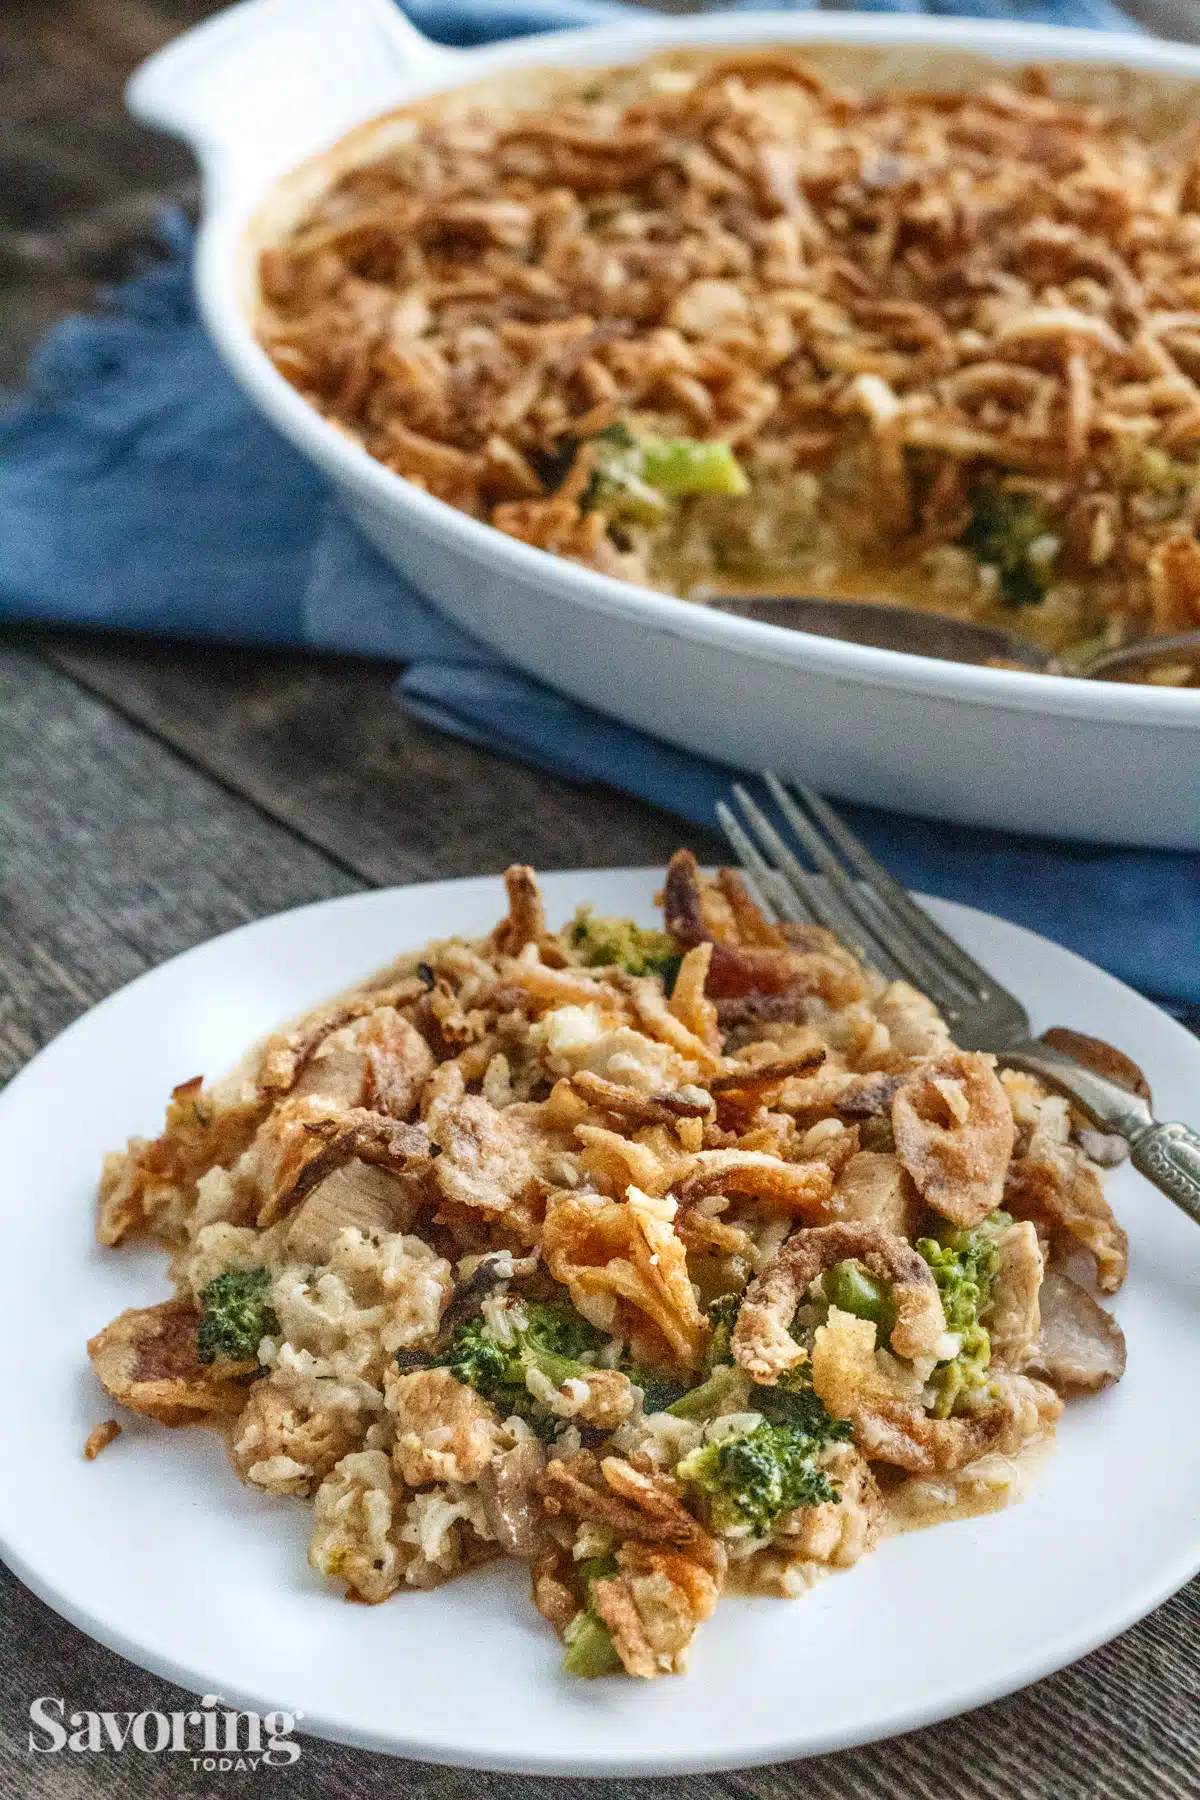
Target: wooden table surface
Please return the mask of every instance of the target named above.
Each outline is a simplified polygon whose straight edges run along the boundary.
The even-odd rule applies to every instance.
[[[547,868],[661,862],[681,840],[710,856],[718,845],[662,814],[603,789],[561,782],[445,738],[403,716],[389,697],[395,666],[303,655],[221,650],[44,632],[0,631],[0,1081],[5,1079],[84,1009],[162,959],[251,918],[368,886],[498,870],[515,857]],[[607,1781],[593,1785],[597,1800],[753,1796],[776,1800],[1180,1800],[1200,1793],[1200,1582],[1128,1633],[1065,1672],[967,1717],[882,1745],[761,1771],[676,1781]],[[145,253],[145,225],[163,194],[187,201],[191,177],[185,158],[123,123],[116,96],[123,70],[172,30],[213,8],[200,0],[93,0],[15,5],[0,11],[0,325],[9,376],[43,325],[88,298],[94,278],[120,272]],[[191,1698],[87,1640],[0,1569],[0,1800],[91,1797],[132,1800],[266,1790],[366,1800],[397,1793],[448,1800],[535,1800],[578,1792],[577,1783],[472,1774],[392,1760],[307,1739],[295,1770],[208,1777],[149,1754],[36,1756],[27,1752],[28,1706],[37,1695],[63,1695],[74,1708],[172,1710]],[[1151,1447],[1130,1480],[1153,1479]]]

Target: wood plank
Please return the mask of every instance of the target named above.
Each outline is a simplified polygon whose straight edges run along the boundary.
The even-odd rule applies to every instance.
[[[87,1007],[147,968],[192,944],[269,912],[352,890],[360,884],[355,878],[222,789],[12,642],[0,643],[0,765],[3,799],[0,809],[0,1081]]]
[[[465,745],[406,717],[390,693],[399,665],[364,660],[55,634],[38,640],[47,659],[365,880],[383,884],[499,870],[514,860],[549,868],[661,863],[685,841],[704,857],[720,857],[719,840],[608,788],[553,779],[488,751]]]

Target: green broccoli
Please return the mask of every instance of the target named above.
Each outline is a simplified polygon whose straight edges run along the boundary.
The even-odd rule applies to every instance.
[[[950,1415],[960,1394],[984,1384],[991,1358],[990,1335],[979,1320],[989,1303],[1000,1260],[995,1240],[1011,1222],[1009,1215],[996,1211],[975,1228],[966,1230],[943,1227],[938,1237],[917,1239],[916,1248],[930,1267],[939,1290],[948,1330],[961,1338],[961,1346],[955,1357],[938,1365],[931,1379],[937,1396],[933,1410],[937,1418]]]
[[[637,438],[625,424],[618,423],[591,437],[596,464],[580,502],[582,510],[601,510],[611,518],[649,525],[661,523],[670,513],[670,501],[698,494],[713,493],[740,497],[749,491],[749,481],[727,442],[715,440]]]
[[[853,1436],[851,1421],[831,1417],[812,1385],[812,1365],[806,1361],[782,1375],[774,1387],[753,1386],[747,1403],[750,1408],[763,1414],[769,1423],[788,1427],[823,1441],[849,1441]]]
[[[970,522],[958,542],[974,554],[980,564],[997,569],[1001,595],[1009,606],[1018,607],[1040,603],[1055,579],[1053,567],[1060,545],[1042,508],[1028,495],[1009,492],[995,486],[981,486],[970,491],[967,498],[972,510]]]
[[[895,1322],[895,1310],[889,1282],[877,1280],[858,1260],[845,1260],[827,1269],[822,1276],[822,1291],[830,1305],[876,1324],[880,1343],[886,1346]]]
[[[230,1270],[215,1277],[200,1293],[201,1316],[197,1332],[197,1356],[200,1363],[211,1364],[220,1357],[239,1362],[256,1360],[261,1338],[279,1334],[279,1321],[270,1301],[271,1278],[267,1269],[261,1267],[249,1270]]]
[[[596,1611],[592,1602],[591,1591],[593,1582],[620,1573],[614,1556],[585,1559],[575,1568],[583,1591],[583,1605],[567,1627],[565,1634],[566,1652],[562,1666],[564,1673],[588,1679],[622,1671],[623,1666],[607,1626]]]
[[[737,1394],[744,1378],[733,1363],[724,1363],[717,1366],[702,1383],[683,1392],[664,1409],[674,1417],[699,1421],[714,1417],[728,1398]]]
[[[734,1531],[765,1538],[778,1518],[800,1507],[838,1501],[838,1490],[816,1463],[822,1439],[790,1425],[773,1424],[764,1418],[750,1429],[702,1444],[679,1463],[675,1472],[695,1501],[701,1506],[711,1527],[718,1532]]]
[[[621,1369],[632,1383],[640,1388],[643,1394],[643,1409],[646,1414],[671,1410],[674,1404],[689,1392],[687,1384],[676,1379],[661,1369],[632,1362],[622,1362]]]
[[[668,440],[645,439],[642,443],[642,478],[654,489],[670,498],[712,493],[740,498],[748,493],[751,484],[729,445],[723,441],[677,438]]]
[[[682,952],[675,939],[668,932],[640,927],[631,919],[596,915],[590,906],[580,906],[565,935],[571,950],[583,965],[589,967],[617,966],[636,976],[655,975],[660,977],[669,995],[682,959]]]
[[[714,1417],[728,1398],[734,1394],[743,1379],[734,1362],[731,1344],[733,1331],[743,1298],[742,1292],[725,1292],[712,1301],[707,1310],[711,1330],[706,1362],[709,1373],[699,1385],[681,1391],[665,1409],[674,1416],[694,1420],[704,1420]]]
[[[557,1388],[571,1378],[585,1378],[594,1364],[595,1354],[607,1340],[566,1301],[523,1302],[524,1323],[515,1327],[512,1344],[501,1343],[481,1316],[461,1323],[437,1363],[496,1407],[502,1417],[517,1416],[525,1419],[540,1436],[553,1438],[559,1421],[531,1395],[526,1384],[526,1372],[535,1367]]]

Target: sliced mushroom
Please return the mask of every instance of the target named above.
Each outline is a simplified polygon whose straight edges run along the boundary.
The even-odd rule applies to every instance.
[[[546,1451],[536,1439],[529,1438],[492,1457],[477,1479],[485,1514],[498,1542],[507,1555],[532,1561],[541,1549],[545,1536],[545,1524],[537,1486],[546,1465]]]
[[[1096,1391],[1120,1380],[1126,1365],[1126,1341],[1118,1324],[1083,1287],[1059,1270],[1048,1269],[1044,1277],[1039,1298],[1041,1319],[1040,1333],[1026,1367],[1044,1375],[1057,1390],[1068,1393]]]

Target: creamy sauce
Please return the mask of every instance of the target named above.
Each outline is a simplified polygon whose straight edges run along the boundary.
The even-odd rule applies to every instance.
[[[884,1537],[994,1512],[1025,1499],[1054,1447],[1054,1431],[1048,1431],[1029,1441],[1013,1456],[990,1453],[952,1474],[929,1478],[911,1477],[902,1482],[886,1496]]]

